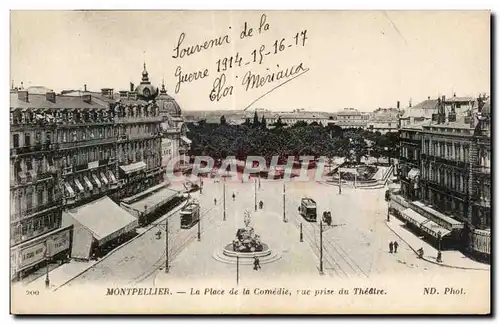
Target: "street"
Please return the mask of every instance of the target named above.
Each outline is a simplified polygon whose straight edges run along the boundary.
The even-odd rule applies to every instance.
[[[217,183],[210,179],[205,179],[202,193],[191,194],[199,200],[202,207],[201,218],[201,241],[197,242],[197,226],[181,231],[179,212],[169,217],[169,273],[165,274],[165,252],[164,221],[160,221],[158,226],[136,239],[69,283],[64,288],[90,283],[95,284],[104,283],[108,286],[128,284],[155,284],[173,279],[225,278],[234,281],[236,277],[236,266],[215,260],[214,253],[232,241],[238,228],[244,227],[243,218],[245,209],[251,212],[252,225],[265,243],[280,255],[280,260],[262,266],[262,270],[254,271],[251,265],[240,266],[239,272],[240,282],[250,277],[269,280],[273,278],[300,275],[319,276],[319,223],[323,211],[328,210],[332,212],[332,226],[324,225],[323,240],[323,268],[325,276],[338,279],[366,279],[382,274],[408,275],[429,273],[446,275],[456,273],[456,269],[443,267],[418,259],[413,252],[404,242],[400,242],[397,253],[388,253],[388,243],[399,239],[386,225],[387,204],[384,200],[384,189],[367,190],[344,187],[340,195],[337,187],[315,182],[286,182],[286,201],[285,208],[286,222],[283,221],[283,181],[261,180],[261,187],[257,189],[257,202],[263,201],[263,209],[255,212],[255,181],[226,181],[226,221],[223,220],[223,180]],[[298,213],[299,200],[306,195],[317,202],[318,223],[306,222]],[[303,242],[299,242],[301,222],[303,229]],[[159,228],[163,233],[160,239],[155,236]]]

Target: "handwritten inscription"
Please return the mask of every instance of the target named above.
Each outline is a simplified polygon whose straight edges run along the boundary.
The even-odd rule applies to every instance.
[[[229,35],[225,35],[220,37],[205,41],[200,44],[193,45],[183,48],[181,48],[183,42],[186,36],[186,33],[180,33],[177,45],[174,49],[175,55],[172,56],[172,58],[182,58],[185,56],[189,56],[201,52],[201,51],[210,49],[214,47],[222,46],[222,45],[230,43]]]
[[[178,65],[175,71],[176,84],[174,93],[179,93],[183,86],[200,80],[214,77],[207,96],[211,102],[217,102],[234,95],[237,86],[246,92],[268,86],[272,89],[265,94],[281,85],[301,75],[309,70],[302,61],[287,67],[282,67],[274,62],[272,67],[267,67],[264,73],[260,67],[258,71],[251,69],[253,65],[261,66],[266,64],[266,57],[279,55],[295,48],[302,48],[306,46],[308,38],[307,29],[303,29],[277,38],[270,42],[261,43],[249,51],[244,53],[239,51],[217,59],[214,67],[215,76],[211,75],[212,67],[204,67],[191,71],[183,71],[182,65]],[[185,33],[181,33],[173,50],[172,59],[182,60],[199,53],[206,52],[216,47],[236,48],[229,34],[220,35],[207,40],[197,41],[186,41],[188,37]],[[266,14],[261,14],[257,27],[246,21],[240,26],[239,40],[249,41],[271,30],[271,25]],[[231,72],[232,79],[227,78],[226,72],[232,69],[238,69]],[[225,46],[231,44],[233,46]],[[235,81],[237,79],[242,81]]]

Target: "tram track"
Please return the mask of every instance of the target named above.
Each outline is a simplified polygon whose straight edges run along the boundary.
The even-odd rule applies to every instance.
[[[323,259],[327,266],[325,269],[329,270],[333,270],[334,274],[339,277],[344,278],[356,277],[361,278],[368,278],[369,276],[354,259],[351,258],[342,246],[333,240],[329,239],[324,230],[323,233]],[[303,223],[303,235],[307,242],[311,247],[314,253],[318,258],[320,257],[319,252],[320,247],[318,243],[319,230],[319,226],[315,226],[317,223],[310,223],[296,215],[293,219],[296,226],[300,229],[300,223]]]
[[[197,233],[196,226],[189,229],[180,241],[180,244],[176,245],[176,241],[172,242],[172,247],[169,251],[169,259],[172,261],[193,241],[197,238]],[[129,285],[138,284],[146,280],[152,276],[156,272],[161,268],[165,266],[166,258],[166,254],[167,253],[163,252],[159,259],[147,270],[141,274],[130,281],[129,280]],[[222,199],[217,199],[218,203],[210,208],[204,211],[200,216],[200,221],[203,220],[208,224],[215,216],[214,214],[210,215],[210,212],[221,204]],[[208,227],[200,228],[200,233],[204,233]],[[208,214],[208,218],[202,218]]]

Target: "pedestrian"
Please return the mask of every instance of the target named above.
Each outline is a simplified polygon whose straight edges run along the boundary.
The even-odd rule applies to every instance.
[[[218,199],[214,198],[214,205],[217,205],[217,200]]]
[[[235,195],[234,191],[232,195],[233,201],[235,201]]]
[[[254,270],[256,271],[260,269],[261,269],[260,262],[259,258],[256,255],[254,258]]]
[[[389,243],[389,253],[393,253],[393,249],[394,245],[392,241]]]
[[[397,253],[398,246],[399,246],[397,242],[398,241],[394,241],[394,245],[393,243],[394,249],[394,253]]]

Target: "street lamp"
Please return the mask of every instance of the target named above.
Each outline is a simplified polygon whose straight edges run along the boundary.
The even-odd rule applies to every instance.
[[[387,222],[390,222],[390,205],[388,200],[387,211]]]
[[[226,177],[224,177],[223,184],[223,221],[227,220],[226,219]]]
[[[339,175],[339,194],[343,193],[342,192],[342,188],[341,175],[341,171],[339,167],[338,171]]]
[[[257,210],[257,179],[254,179],[254,206],[256,212]]]
[[[45,287],[48,289],[50,287],[49,270],[49,258],[50,256],[49,251],[49,247],[48,240],[46,240],[45,243],[45,254],[46,266],[46,270]]]
[[[322,275],[324,274],[323,267],[323,225],[321,220],[320,223],[320,266],[319,272],[321,276]]]
[[[286,190],[285,183],[283,183],[283,220],[286,224],[287,223],[286,214]]]
[[[437,258],[437,262],[442,262],[441,247],[441,243],[442,235],[441,231],[438,231],[438,251]]]

